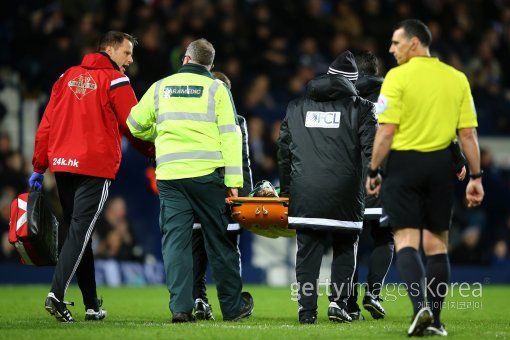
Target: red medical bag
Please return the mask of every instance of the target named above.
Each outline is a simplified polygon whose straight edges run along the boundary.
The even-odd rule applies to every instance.
[[[55,265],[58,257],[58,221],[47,204],[41,192],[37,191],[28,192],[20,195],[12,201],[11,206],[9,229],[9,241],[16,249],[20,257],[22,263],[27,265],[42,266]]]

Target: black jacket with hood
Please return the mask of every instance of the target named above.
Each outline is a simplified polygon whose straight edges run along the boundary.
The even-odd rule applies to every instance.
[[[372,103],[359,97],[353,84],[341,75],[327,75],[318,77],[307,84],[305,96],[289,103],[284,121],[282,123],[278,145],[278,160],[280,173],[281,195],[290,197],[289,210],[289,228],[297,229],[330,230],[360,232],[362,228],[364,201],[362,154],[370,160],[376,128],[375,108]]]
[[[379,76],[360,73],[355,85],[361,97],[375,103],[377,102],[380,91],[384,78]],[[380,196],[366,196],[365,203],[365,220],[378,220],[382,214],[382,206]],[[367,170],[369,159],[363,157],[363,168],[364,174],[363,181],[364,183],[367,175]]]

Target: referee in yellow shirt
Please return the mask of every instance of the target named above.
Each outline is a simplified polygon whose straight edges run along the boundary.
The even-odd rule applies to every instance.
[[[382,205],[388,215],[393,228],[397,255],[396,264],[401,277],[407,286],[414,310],[413,318],[408,331],[408,336],[437,335],[448,335],[440,319],[441,306],[448,291],[450,271],[447,249],[452,212],[455,171],[452,154],[448,146],[458,136],[468,161],[470,178],[466,191],[466,199],[470,208],[480,204],[484,195],[481,179],[479,148],[476,131],[477,119],[469,84],[464,74],[430,56],[431,33],[428,27],[419,20],[404,20],[393,33],[390,50],[399,65],[388,72],[383,83],[378,102],[379,126],[374,142],[372,159],[366,185],[368,194],[377,195],[381,189]],[[383,183],[378,172],[379,167],[387,155],[388,161]],[[421,239],[427,260],[426,269],[418,253]]]

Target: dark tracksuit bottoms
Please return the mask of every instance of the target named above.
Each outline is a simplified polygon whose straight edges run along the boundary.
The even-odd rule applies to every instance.
[[[392,261],[394,249],[394,245],[392,229],[389,227],[381,227],[381,226],[378,220],[365,220],[363,230],[369,228],[374,244],[370,257],[368,267],[368,273],[366,291],[377,297],[379,296],[387,273]],[[353,289],[349,298],[347,310],[350,313],[359,311],[360,309],[357,303],[359,279],[358,276],[358,268],[356,268],[353,283],[354,281]]]
[[[319,277],[320,269],[323,256],[327,248],[331,246],[333,250],[333,257],[331,267],[331,278],[329,290],[330,294],[329,299],[332,302],[336,302],[340,308],[346,308],[347,300],[351,288],[353,276],[356,265],[356,259],[359,236],[355,233],[347,233],[297,229],[297,236],[296,275],[298,286],[299,319],[316,314],[317,308],[318,290],[317,281]]]
[[[58,261],[55,268],[51,289],[57,299],[62,301],[72,278],[76,274],[79,287],[82,293],[85,309],[98,309],[94,261],[91,244],[91,237],[97,220],[108,197],[108,189],[111,183],[110,179],[101,178],[62,172],[55,174],[56,183],[63,212],[63,224],[59,229],[59,248],[61,247]]]
[[[172,180],[158,180],[157,184],[160,197],[160,224],[162,236],[162,249],[168,289],[170,293],[170,301],[169,306],[172,313],[182,312],[191,313],[194,307],[193,292],[193,268],[192,241],[193,225],[195,215],[202,223],[202,230],[204,237],[205,247],[217,289],[220,306],[224,320],[232,319],[238,315],[241,308],[241,297],[242,282],[240,277],[239,256],[237,249],[227,237],[227,227],[228,223],[225,213],[225,187],[223,178],[219,174],[219,170],[201,177]]]

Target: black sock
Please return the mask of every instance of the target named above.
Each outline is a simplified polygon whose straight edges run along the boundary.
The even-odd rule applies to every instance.
[[[411,247],[406,247],[397,252],[396,260],[397,268],[402,279],[406,284],[408,293],[413,305],[414,315],[422,308],[425,307],[425,272],[423,264],[417,250]]]
[[[371,254],[369,261],[368,282],[367,291],[374,296],[379,296],[381,291],[384,279],[391,264],[393,255],[394,247],[393,243],[383,243],[385,244],[376,245]]]
[[[439,254],[427,257],[426,276],[428,288],[427,295],[428,300],[430,303],[434,319],[434,326],[439,328],[441,326],[440,315],[443,301],[448,289],[450,274],[450,268],[449,259],[447,254]]]

